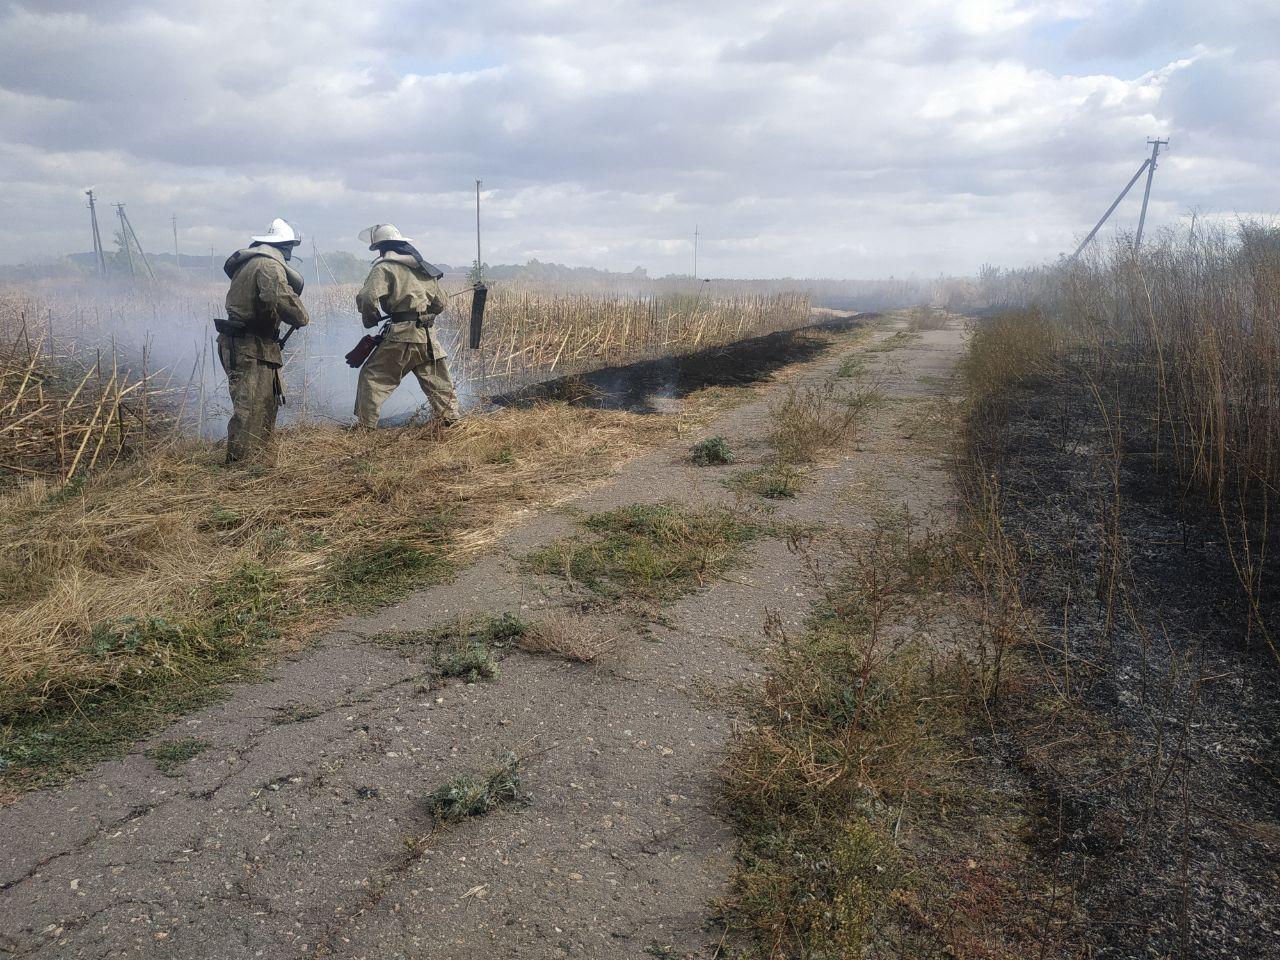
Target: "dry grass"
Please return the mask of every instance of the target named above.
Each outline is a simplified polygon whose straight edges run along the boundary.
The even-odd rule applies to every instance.
[[[491,290],[487,301],[484,340],[479,351],[456,348],[451,352],[458,376],[482,392],[491,393],[542,379],[632,363],[653,357],[682,355],[786,329],[796,329],[811,322],[809,298],[801,294],[734,295],[714,297],[702,294],[663,294],[637,297],[574,293],[561,294],[499,286]],[[456,309],[460,317],[469,314],[469,297],[462,296]],[[447,338],[461,343],[462,327],[448,327]]]
[[[823,453],[847,443],[856,436],[861,419],[879,397],[874,389],[847,389],[834,377],[819,384],[791,385],[783,397],[771,403],[769,408],[770,426],[766,439],[773,448],[779,463],[789,465],[812,463]]]
[[[0,299],[0,336],[0,485],[20,478],[43,477],[65,482],[125,457],[172,427],[171,411],[174,401],[170,390],[146,372],[145,357],[137,374],[121,366],[121,358],[112,350],[105,358],[99,350],[90,355],[55,356],[45,334],[30,327],[24,308]]]
[[[948,325],[951,317],[946,311],[933,306],[923,305],[911,309],[908,313],[908,330],[915,332],[928,331],[945,329]]]
[[[739,864],[722,918],[729,938],[746,946],[742,955],[774,959],[865,956],[999,958],[1058,956],[1053,925],[1061,914],[1014,832],[1027,829],[1020,810],[1004,796],[998,771],[990,782],[969,740],[984,722],[984,695],[991,688],[990,657],[976,656],[967,641],[945,653],[918,639],[945,610],[947,626],[957,627],[959,557],[952,542],[902,523],[883,527],[867,541],[848,541],[840,549],[846,565],[827,583],[828,599],[806,631],[795,637],[766,621],[772,645],[764,688],[747,702],[753,723],[740,732],[722,772],[727,812],[740,834]]]
[[[606,656],[617,653],[619,638],[601,629],[591,620],[581,615],[565,610],[552,610],[527,623],[524,632],[516,642],[519,647],[529,653],[549,655],[580,663],[596,663]]]
[[[92,477],[75,496],[56,496],[38,483],[0,499],[0,538],[7,546],[0,564],[0,707],[10,717],[83,698],[148,675],[183,671],[186,655],[198,658],[209,631],[202,620],[223,599],[218,590],[230,583],[236,596],[264,595],[289,641],[296,641],[338,609],[373,604],[472,557],[532,507],[567,498],[639,449],[674,432],[673,422],[552,405],[469,418],[442,439],[415,429],[364,434],[309,427],[284,434],[278,466],[272,472],[223,469],[212,450],[198,444]],[[244,583],[245,570],[261,572],[251,586]],[[231,625],[221,633],[248,633]]]

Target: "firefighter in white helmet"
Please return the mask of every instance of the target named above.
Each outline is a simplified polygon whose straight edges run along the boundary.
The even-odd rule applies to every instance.
[[[233,409],[228,425],[227,463],[253,459],[272,464],[275,458],[274,433],[278,410],[284,399],[280,370],[282,363],[280,340],[281,322],[297,328],[310,322],[301,300],[303,277],[288,264],[294,248],[301,242],[293,228],[283,219],[275,219],[266,234],[252,237],[250,245],[230,255],[223,268],[231,283],[225,302],[227,318],[217,320],[219,358],[226,373]]]
[[[412,241],[391,224],[378,224],[360,233],[360,238],[379,254],[355,300],[365,329],[384,324],[382,339],[360,369],[354,412],[358,426],[373,428],[378,424],[381,406],[408,373],[413,372],[427,398],[437,421],[448,426],[460,417],[456,393],[447,362],[447,356],[433,327],[435,317],[445,308],[445,298],[438,282],[443,273],[422,258]]]

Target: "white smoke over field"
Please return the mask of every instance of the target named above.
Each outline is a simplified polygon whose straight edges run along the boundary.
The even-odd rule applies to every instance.
[[[463,405],[541,380],[664,356],[685,354],[809,323],[808,296],[764,286],[652,281],[645,287],[576,290],[503,283],[490,289],[482,348],[471,351],[466,341],[472,298],[461,276],[444,280],[449,306],[437,321]],[[178,429],[211,437],[221,436],[229,410],[225,376],[217,355],[214,317],[222,316],[225,285],[208,281],[124,285],[64,281],[30,282],[3,288],[0,339],[25,345],[28,354],[77,363],[83,368],[107,366],[147,380],[152,389],[164,392]],[[284,424],[310,420],[350,423],[358,372],[345,365],[344,356],[365,333],[354,306],[355,285],[310,285],[302,294],[312,322],[292,334],[285,351],[284,380],[287,400],[281,418]],[[383,406],[384,418],[402,419],[422,407],[425,400],[412,377]]]

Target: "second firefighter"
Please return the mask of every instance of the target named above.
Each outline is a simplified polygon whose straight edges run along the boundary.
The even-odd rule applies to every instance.
[[[431,406],[435,418],[447,426],[460,418],[455,388],[451,378],[445,353],[433,327],[435,317],[445,309],[445,299],[438,282],[442,272],[423,260],[412,241],[402,236],[393,224],[380,224],[360,234],[379,255],[355,299],[364,327],[370,329],[384,323],[381,341],[360,369],[354,412],[359,427],[376,428],[382,404],[411,371],[416,377]]]

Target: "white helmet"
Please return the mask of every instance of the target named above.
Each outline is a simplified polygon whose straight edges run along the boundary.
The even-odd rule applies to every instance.
[[[266,235],[251,237],[252,242],[257,243],[276,245],[292,244],[296,245],[302,242],[292,227],[285,219],[277,218],[272,223]]]
[[[362,231],[359,235],[358,239],[369,244],[369,249],[374,250],[380,243],[398,241],[414,245],[415,241],[402,235],[396,226],[392,224],[377,224]]]

